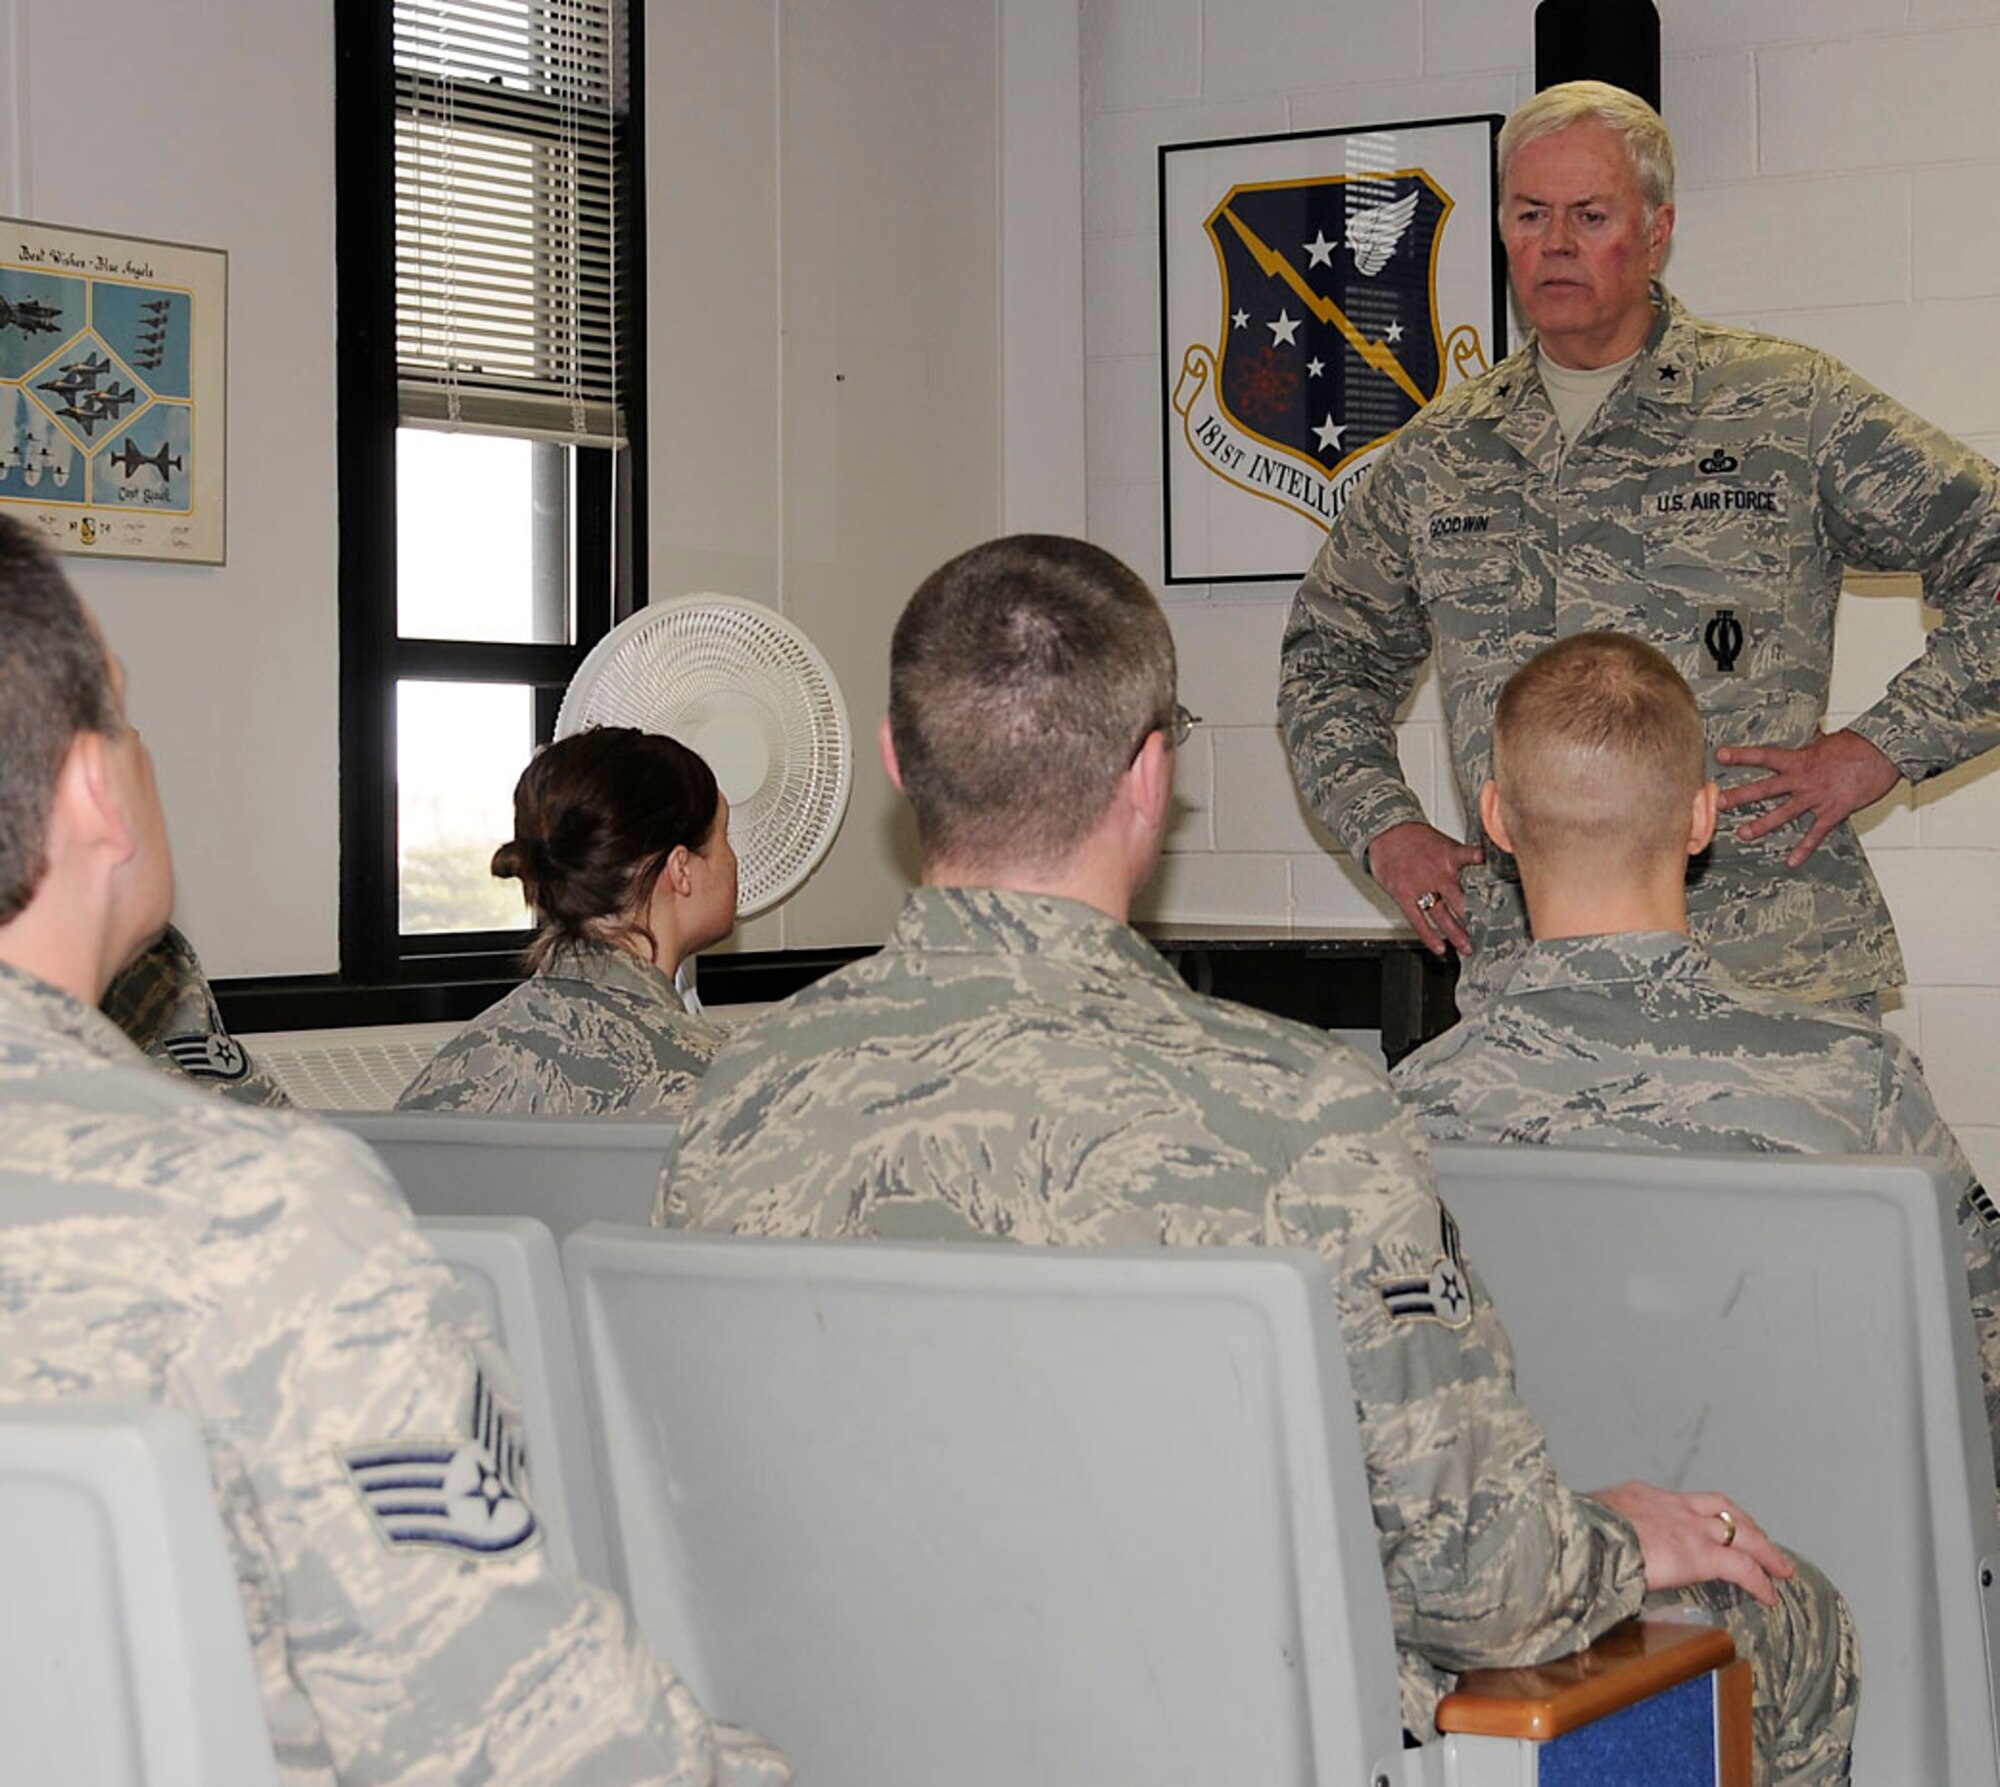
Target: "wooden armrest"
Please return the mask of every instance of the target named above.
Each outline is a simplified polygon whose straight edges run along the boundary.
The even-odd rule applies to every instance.
[[[1734,1642],[1722,1627],[1635,1618],[1614,1627],[1584,1651],[1537,1666],[1471,1671],[1460,1677],[1457,1688],[1440,1703],[1435,1721],[1441,1732],[1544,1742],[1707,1673],[1727,1668],[1735,1658]]]

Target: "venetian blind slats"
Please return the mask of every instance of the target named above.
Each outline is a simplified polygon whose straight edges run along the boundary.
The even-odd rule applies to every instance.
[[[610,0],[392,0],[396,72],[396,299],[399,406],[403,420],[600,445],[619,445],[624,435],[618,342],[618,138],[626,100],[620,9]]]

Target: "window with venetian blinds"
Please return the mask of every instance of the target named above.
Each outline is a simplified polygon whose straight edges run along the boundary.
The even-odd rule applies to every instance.
[[[624,438],[619,331],[620,213],[619,142],[628,101],[624,8],[618,0],[393,0],[396,206],[395,303],[399,411],[403,422],[597,446],[619,446]]]

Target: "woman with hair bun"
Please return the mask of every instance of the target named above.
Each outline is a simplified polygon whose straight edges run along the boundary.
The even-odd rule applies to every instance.
[[[515,787],[515,837],[494,853],[493,875],[519,879],[540,926],[526,957],[532,976],[450,1040],[402,1095],[397,1108],[557,1115],[681,1113],[724,1038],[721,1030],[687,1013],[673,983],[680,962],[732,931],[737,897],[737,863],[727,837],[728,804],[704,760],[670,737],[606,726],[571,736],[540,751]]]

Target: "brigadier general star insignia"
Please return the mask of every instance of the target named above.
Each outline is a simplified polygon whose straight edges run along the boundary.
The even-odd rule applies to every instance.
[[[1441,1210],[1441,1252],[1425,1274],[1384,1275],[1373,1282],[1391,1318],[1399,1320],[1429,1319],[1454,1330],[1470,1324],[1474,1307],[1469,1275],[1464,1265],[1458,1227],[1449,1212]]]
[[[434,1546],[487,1556],[510,1554],[527,1545],[539,1532],[539,1522],[524,1497],[525,1449],[512,1418],[498,1405],[481,1373],[475,1380],[468,1435],[457,1439],[386,1441],[344,1449],[340,1456],[380,1536],[389,1547]]]

